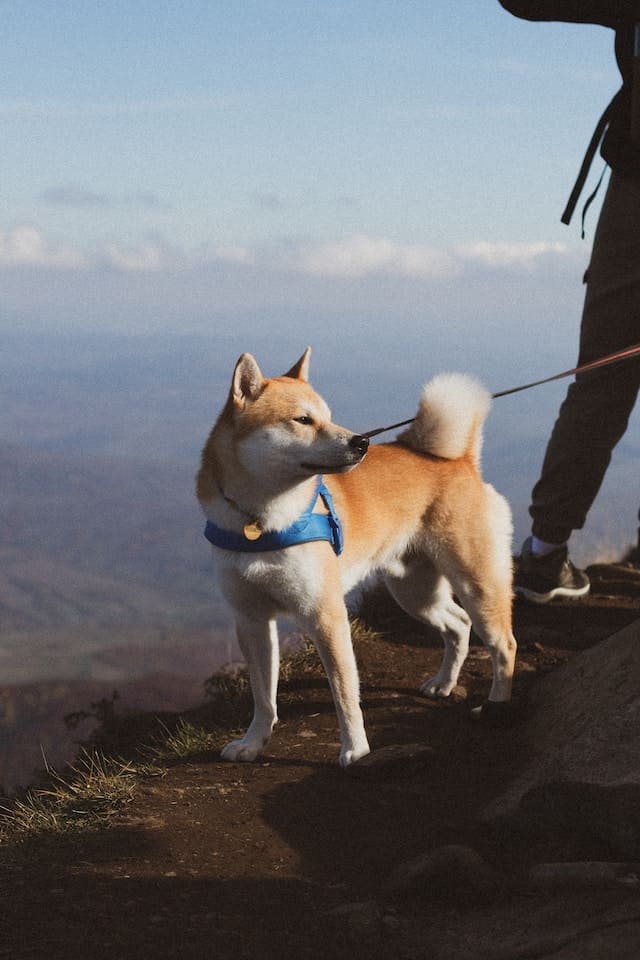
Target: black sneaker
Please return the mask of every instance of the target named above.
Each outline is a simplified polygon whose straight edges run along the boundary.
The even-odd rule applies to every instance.
[[[622,563],[635,569],[640,571],[640,546],[637,545],[629,550],[622,560]]]
[[[547,603],[555,597],[577,598],[586,596],[590,589],[590,582],[586,573],[576,568],[568,558],[568,550],[565,545],[544,556],[536,557],[531,550],[531,538],[527,538],[523,545],[514,580],[514,591],[529,600],[541,604]]]

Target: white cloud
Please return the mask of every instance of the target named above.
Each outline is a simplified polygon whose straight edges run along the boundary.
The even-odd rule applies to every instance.
[[[475,261],[489,267],[497,268],[515,266],[532,268],[541,257],[548,255],[565,256],[568,252],[568,245],[557,242],[537,242],[533,243],[521,242],[499,242],[479,241],[474,243],[461,246],[457,248],[459,254],[464,260]]]
[[[83,268],[86,264],[86,258],[79,250],[66,246],[55,247],[48,242],[37,229],[26,225],[20,225],[6,232],[0,232],[0,266],[32,266],[66,270]]]
[[[362,234],[356,234],[338,241],[312,244],[300,244],[297,249],[289,249],[282,264],[308,274],[352,278],[380,275],[438,279],[446,279],[458,276],[474,263],[490,269],[510,268],[531,270],[535,268],[543,257],[550,256],[562,258],[568,255],[569,247],[563,243],[537,242],[502,242],[480,241],[447,249],[421,244],[402,243]]]
[[[111,242],[105,249],[105,255],[108,263],[112,266],[125,272],[159,272],[163,267],[171,265],[165,256],[164,252],[158,244],[149,243],[136,248],[124,248]]]
[[[137,246],[126,246],[116,243],[108,243],[96,250],[83,250],[79,247],[66,244],[56,245],[46,239],[39,230],[29,225],[19,225],[7,231],[0,231],[0,268],[43,268],[61,271],[87,271],[105,265],[126,272],[158,272],[164,268],[173,269],[185,266],[185,259],[179,252],[170,250],[159,242],[147,242]]]
[[[357,234],[340,241],[310,245],[299,251],[295,265],[304,272],[311,274],[344,277],[361,277],[377,274],[434,277],[432,278],[449,277],[459,272],[459,265],[449,253],[426,245],[397,243],[386,239]]]

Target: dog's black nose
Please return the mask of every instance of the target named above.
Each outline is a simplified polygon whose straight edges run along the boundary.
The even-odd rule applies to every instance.
[[[353,435],[349,441],[349,446],[362,456],[367,452],[369,445],[369,438],[359,435]]]

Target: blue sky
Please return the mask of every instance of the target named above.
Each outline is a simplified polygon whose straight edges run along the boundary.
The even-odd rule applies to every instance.
[[[578,243],[578,230],[561,227],[557,221],[595,121],[618,84],[610,31],[597,27],[526,23],[507,14],[495,0],[456,3],[367,0],[363,2],[161,2],[1,0],[0,121],[2,128],[0,231],[2,265],[66,271],[178,272],[205,264],[256,267],[271,275],[289,271],[308,276],[420,276],[436,280],[479,265],[533,263],[546,251],[563,260]]]

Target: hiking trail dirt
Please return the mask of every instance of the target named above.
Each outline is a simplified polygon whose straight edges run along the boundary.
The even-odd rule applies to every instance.
[[[470,708],[487,696],[491,665],[481,646],[473,644],[457,694],[445,701],[428,701],[417,694],[419,682],[438,668],[441,641],[396,611],[384,610],[378,640],[366,635],[356,641],[367,733],[380,763],[345,772],[339,769],[337,728],[326,680],[319,668],[280,684],[280,723],[263,759],[251,765],[223,763],[214,752],[173,764],[162,776],[142,778],[132,799],[104,829],[0,850],[0,956],[17,960],[138,960],[144,958],[263,960],[285,956],[308,960],[351,957],[452,960],[516,960],[527,957],[609,957],[614,935],[617,958],[640,953],[640,893],[637,886],[532,889],[525,879],[530,866],[550,862],[611,860],[611,851],[589,836],[555,835],[539,823],[522,823],[510,830],[481,820],[482,810],[501,792],[522,766],[528,690],[534,681],[583,649],[639,618],[640,574],[620,565],[591,568],[594,588],[589,600],[538,607],[517,602],[513,611],[519,650],[515,687],[516,719],[511,727],[491,728],[470,719]],[[112,748],[123,755],[135,749],[141,727],[147,735],[154,722],[124,718]],[[211,704],[194,712],[192,721],[205,725],[216,719]],[[411,882],[411,863],[422,855],[427,868]],[[609,937],[599,954],[598,937]]]

